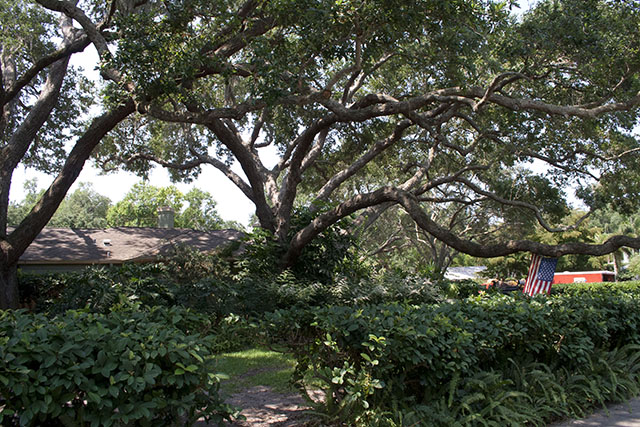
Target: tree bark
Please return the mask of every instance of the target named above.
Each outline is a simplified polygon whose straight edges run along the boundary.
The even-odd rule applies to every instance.
[[[0,307],[5,308],[18,308],[19,304],[18,284],[17,275],[17,264],[9,265],[0,262]]]
[[[395,202],[401,205],[418,226],[437,239],[458,251],[473,256],[483,258],[493,258],[521,252],[529,252],[549,257],[558,257],[569,254],[580,254],[598,256],[609,254],[622,247],[640,249],[640,239],[622,235],[611,236],[606,242],[599,244],[590,244],[578,242],[572,242],[554,245],[545,244],[529,240],[509,240],[487,245],[464,239],[433,221],[425,211],[421,208],[419,199],[413,193],[392,187],[383,187],[373,192],[358,195],[342,203],[333,209],[318,216],[309,225],[298,232],[289,243],[289,247],[281,262],[285,266],[291,266],[299,256],[306,245],[318,235],[341,219],[357,211],[388,202]]]
[[[135,111],[135,106],[133,100],[129,101],[93,120],[92,124],[78,140],[69,155],[62,169],[56,178],[31,211],[19,225],[4,238],[0,234],[0,300],[0,309],[17,308],[18,303],[17,272],[17,265],[19,258],[33,241],[48,222],[81,172],[86,161],[104,136],[126,117]]]

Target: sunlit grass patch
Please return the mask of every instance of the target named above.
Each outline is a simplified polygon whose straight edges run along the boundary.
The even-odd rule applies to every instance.
[[[217,358],[217,372],[226,374],[230,377],[222,383],[223,394],[230,394],[259,385],[270,386],[274,391],[283,392],[291,392],[296,390],[290,385],[290,379],[294,369],[295,361],[289,355],[258,348],[220,354]]]

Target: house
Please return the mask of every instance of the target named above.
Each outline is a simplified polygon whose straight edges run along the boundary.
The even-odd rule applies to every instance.
[[[160,256],[168,254],[175,245],[184,245],[199,251],[207,252],[242,239],[243,233],[236,230],[224,230],[202,231],[189,229],[169,228],[165,227],[117,227],[105,229],[44,228],[20,258],[18,265],[23,272],[62,272],[78,270],[91,265],[117,266],[127,262],[153,262]]]
[[[589,271],[585,272],[556,272],[554,276],[553,284],[560,283],[588,283],[611,282],[616,281],[616,273],[609,271]]]

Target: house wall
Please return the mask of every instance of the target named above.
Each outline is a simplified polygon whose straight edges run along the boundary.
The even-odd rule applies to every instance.
[[[602,282],[615,281],[615,276],[613,273],[609,274],[601,272],[578,272],[576,273],[567,273],[555,274],[553,283],[597,283]]]

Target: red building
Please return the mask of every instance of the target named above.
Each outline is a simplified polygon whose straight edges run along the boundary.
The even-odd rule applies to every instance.
[[[587,283],[610,282],[615,282],[615,273],[610,271],[588,271],[586,272],[557,272],[554,276],[553,284],[560,283]]]

